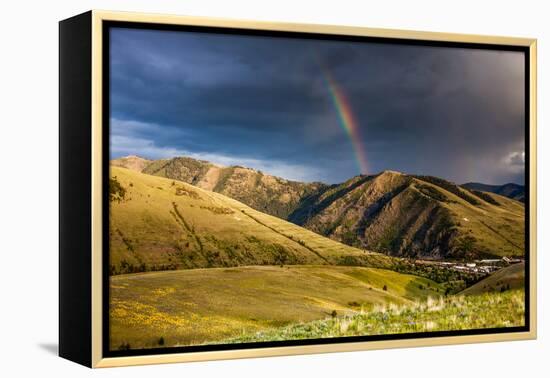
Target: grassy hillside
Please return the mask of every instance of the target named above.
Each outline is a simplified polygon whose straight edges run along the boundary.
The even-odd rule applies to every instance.
[[[111,167],[110,253],[111,275],[156,270],[254,265],[311,264],[360,265],[379,267],[392,266],[392,260],[384,255],[372,253],[345,245],[275,217],[261,213],[233,199],[174,180],[144,174],[120,167]]]
[[[405,256],[425,258],[448,258],[469,259],[493,256],[524,256],[524,208],[521,203],[492,193],[487,193],[481,197],[454,184],[438,178],[426,176],[413,176],[391,171],[386,171],[376,176],[360,176],[352,179],[319,195],[311,196],[302,202],[302,206],[289,216],[290,220],[316,232],[347,244],[396,256]]]
[[[416,258],[473,259],[484,257],[524,256],[524,207],[522,203],[497,194],[464,188],[437,177],[409,175],[391,171],[386,171],[374,176],[357,176],[341,184],[328,186],[320,183],[299,183],[268,175],[256,170],[237,166],[223,167],[207,162],[184,157],[162,160],[149,161],[136,157],[116,159],[113,164],[156,176],[165,177],[191,184],[197,188],[222,194],[261,212],[285,219],[332,239],[357,248],[380,252],[390,255]]]
[[[225,167],[207,162],[186,157],[177,157],[175,158],[155,161],[145,167],[142,172],[148,174],[169,178],[185,182],[201,188],[223,194],[244,203],[249,206],[262,212],[277,216],[284,219],[297,207],[302,198],[327,186],[320,183],[304,183],[292,181],[270,175],[254,169],[238,166]]]
[[[227,343],[236,343],[302,339],[336,337],[408,333],[476,329],[514,327],[523,326],[525,319],[525,304],[523,291],[509,291],[504,293],[487,293],[476,296],[458,296],[420,301],[413,304],[377,306],[371,311],[363,311],[355,314],[292,325],[286,327],[264,331],[246,333],[235,338],[223,341]]]
[[[110,183],[110,300],[111,349],[147,348],[209,343],[275,339],[280,338],[326,337],[358,333],[368,334],[515,325],[522,320],[518,293],[508,290],[456,299],[432,300],[450,291],[449,281],[464,281],[460,272],[372,252],[338,242],[338,227],[352,227],[353,216],[368,210],[368,223],[364,214],[358,224],[375,237],[388,226],[398,231],[387,244],[372,244],[376,246],[427,246],[411,236],[422,232],[425,240],[434,240],[441,246],[441,238],[448,230],[443,225],[451,227],[448,245],[451,250],[466,232],[473,240],[467,248],[499,248],[502,244],[498,236],[514,244],[509,234],[520,229],[505,229],[521,219],[523,207],[519,202],[489,193],[497,204],[430,179],[422,179],[390,172],[377,176],[360,176],[349,181],[345,187],[333,187],[311,201],[314,218],[329,223],[335,209],[341,211],[337,227],[329,238],[274,216],[263,213],[227,196],[179,181],[142,173],[137,170],[112,165]],[[505,277],[512,285],[515,270],[505,274],[498,271],[478,291],[489,291],[489,283],[502,286]],[[139,168],[140,162],[128,161],[128,167]],[[420,276],[435,277],[439,283]],[[475,317],[475,311],[485,311],[481,316]],[[481,224],[491,231],[480,231]]]
[[[133,155],[128,156],[112,160],[111,161],[111,165],[119,167],[125,168],[139,172],[141,172],[149,165],[154,162],[153,161]]]
[[[111,277],[111,305],[110,309],[111,345],[113,349],[158,347],[161,339],[164,346],[186,345],[216,342],[242,335],[301,322],[307,322],[333,316],[341,316],[355,314],[362,309],[366,311],[378,306],[411,304],[415,301],[441,295],[443,288],[430,280],[380,269],[330,266],[259,266],[251,267],[200,269],[120,275]]]
[[[496,292],[520,289],[524,290],[525,284],[525,263],[519,263],[501,269],[484,279],[461,292],[461,294],[468,295],[475,295],[488,292]]]

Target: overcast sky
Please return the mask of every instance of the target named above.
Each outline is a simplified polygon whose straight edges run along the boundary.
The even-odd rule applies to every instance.
[[[221,164],[246,166],[289,179],[305,181],[341,182],[360,173],[354,147],[361,146],[371,174],[388,169],[409,173],[434,175],[460,183],[475,181],[492,184],[516,183],[524,184],[524,62],[522,53],[467,49],[229,35],[114,28],[111,33],[111,158],[133,154],[152,159],[180,156],[190,156]],[[354,143],[342,127],[326,79],[327,71],[347,99],[359,129]]]

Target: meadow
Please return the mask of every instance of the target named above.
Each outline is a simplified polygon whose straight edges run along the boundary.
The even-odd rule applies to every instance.
[[[326,266],[251,266],[247,267],[199,269],[119,275],[111,277],[110,336],[112,349],[139,348],[149,348],[163,346],[189,345],[218,342],[241,335],[335,316],[351,315],[378,306],[391,305],[410,305],[416,301],[443,295],[443,286],[427,279],[380,269],[356,267]]]
[[[110,309],[110,349],[119,350],[276,340],[502,327],[522,325],[524,317],[523,299],[524,265],[520,264],[509,266],[480,281],[483,276],[427,264],[417,264],[414,259],[391,256],[344,244],[282,219],[254,209],[234,199],[177,180],[149,175],[119,167],[112,167],[110,191]],[[460,203],[457,196],[453,201],[443,203],[463,222],[457,228],[473,225],[486,230],[477,232],[464,231],[484,240],[487,246],[496,243],[494,249],[510,254],[522,233],[505,229],[509,219],[521,218],[522,206],[501,198],[499,207],[489,204],[481,208]],[[497,240],[501,234],[514,234],[505,243]],[[492,220],[482,217],[488,211],[494,212]],[[482,237],[489,229],[494,238]]]

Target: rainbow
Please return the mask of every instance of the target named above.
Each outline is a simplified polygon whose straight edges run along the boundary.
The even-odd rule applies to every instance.
[[[364,174],[368,173],[367,155],[362,141],[358,125],[353,114],[350,103],[342,90],[328,70],[321,66],[323,72],[324,80],[329,91],[333,105],[337,112],[339,120],[339,123],[351,141],[359,173]]]

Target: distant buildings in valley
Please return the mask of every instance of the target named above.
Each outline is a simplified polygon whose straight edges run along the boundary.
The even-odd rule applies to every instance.
[[[416,260],[415,263],[422,264],[439,266],[458,271],[467,273],[487,275],[492,273],[508,265],[520,263],[524,261],[523,259],[515,258],[505,256],[499,259],[486,259],[476,260],[473,262],[454,262],[430,260]]]

